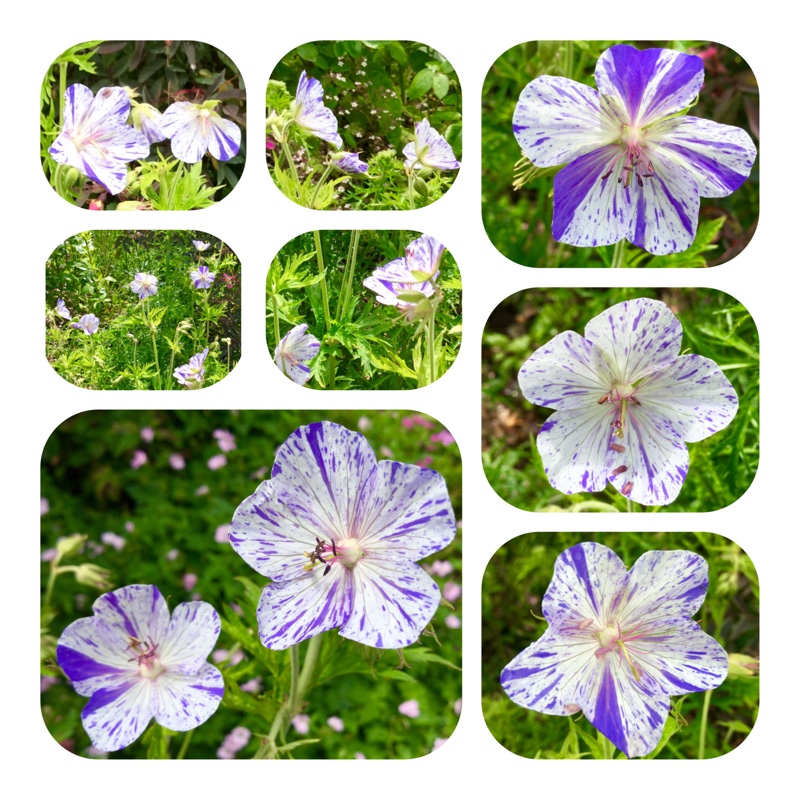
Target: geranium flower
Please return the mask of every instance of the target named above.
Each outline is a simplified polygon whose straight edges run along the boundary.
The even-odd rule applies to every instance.
[[[167,138],[167,134],[163,131],[162,122],[163,115],[156,108],[149,104],[145,103],[134,103],[131,112],[131,119],[135,128],[140,131],[148,140],[151,144],[163,141]]]
[[[65,303],[64,299],[58,299],[56,305],[55,309],[57,315],[67,320],[71,320],[71,314]]]
[[[364,436],[330,422],[321,422],[297,429],[277,451],[271,477],[237,508],[228,536],[234,549],[250,566],[273,581],[262,592],[258,613],[260,639],[267,648],[283,649],[337,626],[341,636],[377,648],[400,648],[414,643],[439,606],[440,592],[434,580],[415,561],[443,549],[455,537],[455,519],[443,477],[431,470],[392,461],[378,461]]]
[[[426,167],[441,170],[451,170],[460,168],[460,164],[455,158],[453,149],[443,136],[430,126],[427,117],[415,125],[415,139],[404,147],[403,152],[406,168],[422,169]]]
[[[130,585],[99,597],[93,605],[94,616],[77,620],[68,626],[58,640],[57,660],[78,693],[91,698],[82,711],[83,724],[94,746],[106,751],[120,750],[136,740],[154,717],[159,724],[173,731],[187,731],[205,722],[217,709],[223,695],[224,683],[220,671],[206,661],[220,633],[220,619],[213,607],[206,602],[189,602],[176,605],[171,617],[166,602],[156,586],[148,585]]]
[[[359,159],[358,154],[352,153],[341,152],[334,154],[331,158],[331,163],[338,169],[343,172],[350,174],[362,174],[368,172],[368,164]]]
[[[586,541],[566,550],[556,559],[554,576],[542,600],[543,614],[549,625],[545,634],[510,662],[499,677],[503,688],[513,702],[541,713],[564,716],[582,711],[591,724],[630,758],[649,754],[659,743],[670,708],[669,696],[716,689],[728,675],[728,659],[725,650],[691,618],[703,605],[708,585],[708,564],[700,556],[688,551],[649,551],[639,558],[628,573],[621,559],[607,546]]]
[[[146,273],[140,272],[135,274],[134,280],[129,284],[129,288],[135,293],[137,293],[140,299],[144,299],[148,297],[153,296],[158,292],[158,280],[156,276]]]
[[[170,145],[174,156],[185,163],[197,163],[208,152],[219,161],[227,161],[238,153],[241,141],[241,131],[235,123],[222,117],[213,109],[219,101],[211,100],[200,105],[184,101],[176,102],[169,106],[162,116],[161,128],[171,140]]]
[[[198,240],[191,240],[194,247],[198,252],[202,252],[208,249],[211,245],[211,243]]]
[[[300,127],[315,136],[334,145],[337,149],[341,149],[343,145],[342,139],[338,132],[338,122],[333,112],[324,105],[323,98],[324,92],[321,83],[316,79],[307,77],[304,70],[300,76],[292,110],[294,122]]]
[[[294,382],[300,385],[305,384],[310,378],[310,369],[308,365],[313,358],[317,355],[320,348],[320,341],[312,334],[306,333],[308,325],[304,323],[293,328],[281,339],[274,353],[274,360],[279,369]]]
[[[93,314],[84,315],[76,322],[71,323],[71,327],[78,329],[89,335],[96,333],[99,327],[99,318]]]
[[[127,123],[130,112],[130,101],[126,90],[121,87],[106,87],[99,90],[96,97],[89,88],[80,84],[74,84],[65,91],[64,120],[62,130],[48,151],[56,163],[70,166],[103,186],[112,194],[118,194],[125,189],[127,181],[127,165],[130,161],[146,158],[150,151],[150,143],[143,134]]]
[[[526,400],[555,410],[542,427],[536,442],[551,486],[562,492],[601,491],[609,481],[625,496],[644,505],[668,504],[676,498],[686,477],[690,459],[685,442],[697,442],[725,428],[737,413],[739,397],[716,363],[700,355],[681,355],[682,324],[664,303],[644,297],[613,306],[586,324],[585,338],[571,331],[560,334],[533,353],[519,372],[519,385]]]
[[[201,388],[205,375],[204,362],[209,352],[209,348],[205,348],[202,352],[191,357],[189,363],[176,368],[173,375],[179,383],[193,389]]]
[[[196,269],[192,270],[190,274],[191,279],[194,283],[195,289],[206,289],[210,288],[214,281],[215,277],[215,273],[210,272],[208,266],[201,265]]]
[[[735,191],[749,175],[757,149],[745,130],[682,114],[693,104],[703,84],[704,71],[702,58],[666,49],[639,50],[627,45],[616,45],[605,51],[597,62],[595,75],[598,91],[563,77],[539,76],[523,90],[513,116],[513,130],[522,151],[538,167],[566,166],[555,177],[552,234],[557,241],[579,246],[605,246],[626,239],[656,255],[681,252],[692,244],[697,230],[700,197],[723,197]]]

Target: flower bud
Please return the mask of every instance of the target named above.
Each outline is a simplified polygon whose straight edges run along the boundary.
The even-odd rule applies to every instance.
[[[60,539],[56,546],[59,557],[67,557],[78,553],[87,539],[87,535],[77,533],[70,536]]]
[[[78,566],[75,571],[76,580],[80,583],[86,585],[105,591],[111,588],[113,584],[108,580],[111,574],[109,570],[104,569],[90,563],[85,563]]]

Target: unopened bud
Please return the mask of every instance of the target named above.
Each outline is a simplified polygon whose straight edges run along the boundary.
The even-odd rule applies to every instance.
[[[60,557],[65,557],[77,554],[87,539],[86,535],[77,533],[63,538],[58,541],[56,547]]]
[[[78,566],[75,571],[75,577],[78,582],[104,591],[112,587],[112,583],[108,580],[111,574],[109,570],[104,569],[90,563],[85,563]]]

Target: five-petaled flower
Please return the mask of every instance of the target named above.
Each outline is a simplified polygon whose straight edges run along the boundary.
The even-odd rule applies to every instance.
[[[413,318],[420,302],[430,299],[436,292],[435,281],[439,275],[439,269],[445,246],[429,234],[425,234],[406,246],[405,255],[375,269],[372,274],[362,282],[365,287],[376,293],[376,298],[379,303],[394,306],[409,319]]]
[[[550,485],[562,492],[601,491],[609,481],[625,496],[644,505],[663,505],[674,501],[681,489],[690,463],[686,442],[697,442],[727,427],[739,409],[736,391],[715,362],[700,355],[681,355],[682,324],[664,303],[643,297],[613,306],[586,324],[585,338],[572,331],[563,332],[533,353],[519,372],[519,385],[527,401],[556,410],[543,425],[536,441]]]
[[[58,299],[56,305],[55,310],[57,315],[67,320],[71,320],[71,314],[65,303],[64,299]]]
[[[514,703],[547,714],[565,716],[582,711],[591,724],[630,758],[650,753],[659,743],[670,708],[669,696],[716,689],[728,675],[728,659],[725,650],[691,618],[702,606],[708,586],[708,565],[702,557],[689,551],[648,551],[639,558],[629,572],[614,551],[596,542],[583,542],[568,549],[557,557],[554,575],[542,601],[542,612],[549,625],[544,635],[510,662],[499,677],[503,688]]]
[[[274,353],[274,360],[279,369],[294,382],[301,385],[305,384],[310,378],[310,369],[308,365],[318,353],[320,348],[320,341],[312,334],[307,333],[308,325],[304,323],[291,329],[280,341]]]
[[[71,327],[81,330],[86,334],[89,335],[96,333],[99,327],[99,318],[93,314],[85,314],[76,322],[71,323]]]
[[[682,114],[699,94],[705,76],[701,57],[664,49],[638,50],[630,45],[615,45],[600,55],[595,72],[597,90],[563,77],[541,76],[524,87],[513,116],[513,131],[523,152],[538,167],[566,166],[555,176],[552,233],[557,241],[579,246],[609,245],[625,239],[657,256],[686,250],[694,240],[698,223],[699,197],[725,197],[740,187],[750,173],[757,152],[749,135],[739,128]]]
[[[173,155],[178,159],[186,163],[196,163],[208,152],[219,161],[226,161],[232,158],[238,153],[241,141],[241,132],[238,126],[232,121],[223,118],[213,109],[219,101],[211,100],[202,104],[198,104],[182,101],[171,104],[161,117],[161,128],[169,138]]]
[[[341,149],[343,145],[342,139],[338,132],[338,122],[333,112],[324,105],[323,98],[324,92],[321,83],[316,79],[307,77],[304,70],[299,79],[296,95],[292,103],[292,118],[299,127],[311,134],[334,145],[337,149]]]
[[[431,127],[429,122],[426,118],[416,124],[414,140],[410,142],[403,148],[406,169],[416,169],[431,168],[441,170],[451,170],[460,168],[460,164],[455,158],[452,147],[441,134]]]
[[[123,87],[107,87],[100,89],[95,96],[87,86],[73,83],[65,92],[64,120],[62,130],[48,151],[57,163],[73,167],[86,176],[105,187],[112,194],[118,194],[125,189],[127,181],[127,164],[131,161],[148,157],[150,150],[150,143],[145,135],[127,123],[130,112],[130,98]]]
[[[135,274],[134,279],[129,285],[130,290],[137,294],[141,300],[154,295],[158,292],[158,280],[156,276],[146,273],[140,272]]]
[[[378,461],[364,436],[330,422],[321,422],[297,429],[277,451],[271,479],[264,482],[236,510],[228,536],[235,551],[253,568],[273,581],[262,592],[257,614],[261,640],[267,648],[282,649],[338,626],[340,636],[377,648],[400,648],[415,642],[441,602],[438,584],[415,562],[448,546],[456,534],[455,519],[443,477],[433,470],[392,461]]]
[[[219,670],[206,661],[220,633],[220,619],[213,607],[206,602],[189,602],[176,605],[171,617],[166,601],[154,585],[130,585],[99,597],[93,605],[94,616],[77,620],[68,626],[58,640],[57,660],[78,693],[91,698],[82,711],[83,724],[94,746],[105,751],[116,751],[129,745],[139,737],[153,717],[161,725],[173,731],[187,731],[203,723],[216,711],[223,696],[224,682]]]
[[[191,240],[194,247],[198,252],[202,252],[208,249],[211,245],[211,243],[199,240]]]
[[[190,276],[196,289],[209,289],[215,280],[215,273],[209,271],[209,267],[201,264],[198,268],[191,271]]]
[[[205,378],[205,371],[204,362],[209,352],[209,348],[205,348],[202,352],[191,357],[188,364],[183,365],[176,368],[173,374],[178,383],[186,386],[190,389],[200,389]]]

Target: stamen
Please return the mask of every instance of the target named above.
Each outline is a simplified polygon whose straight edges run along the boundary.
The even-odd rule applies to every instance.
[[[628,466],[621,466],[614,469],[611,473],[611,477],[616,476],[622,474],[628,470]]]
[[[622,494],[626,497],[630,495],[633,488],[633,482],[627,481],[620,490],[621,494]]]
[[[612,450],[619,453],[625,452],[625,447],[622,445],[615,443],[611,443],[609,446],[611,450]]]

